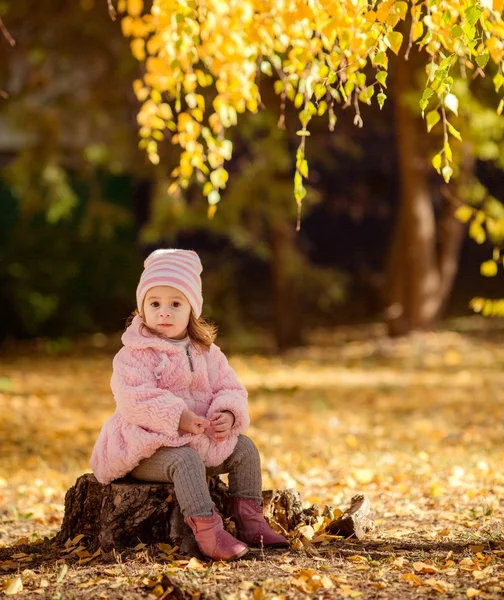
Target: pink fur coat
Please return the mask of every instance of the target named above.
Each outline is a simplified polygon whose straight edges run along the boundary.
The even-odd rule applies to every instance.
[[[247,392],[237,379],[225,356],[214,343],[207,352],[198,350],[191,344],[188,349],[190,357],[184,347],[140,330],[141,320],[137,315],[122,337],[123,347],[114,358],[111,386],[116,402],[116,412],[105,422],[94,448],[90,462],[94,473],[100,482],[106,484],[129,473],[143,459],[149,457],[161,446],[176,447],[187,445],[197,451],[206,466],[219,466],[234,450],[238,437],[249,425],[247,406]],[[217,442],[208,433],[194,434],[179,430],[178,426],[182,411],[188,408],[200,416],[210,417],[216,412],[227,410],[233,413],[235,422],[226,439]]]

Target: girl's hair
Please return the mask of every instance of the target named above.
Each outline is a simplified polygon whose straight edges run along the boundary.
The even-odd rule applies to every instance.
[[[194,344],[202,351],[208,351],[210,347],[215,340],[217,335],[217,327],[202,316],[198,317],[195,316],[193,311],[191,310],[187,331],[189,337]],[[162,338],[164,337],[147,326],[144,321],[143,315],[136,309],[128,318],[126,322],[126,328],[129,327],[135,317],[139,315],[142,320],[142,323],[140,327],[140,331],[142,334],[145,328],[150,334]]]

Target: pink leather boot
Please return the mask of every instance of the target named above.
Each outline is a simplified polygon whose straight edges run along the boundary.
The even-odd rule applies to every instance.
[[[192,530],[195,536],[200,551],[205,555],[215,560],[222,560],[227,561],[237,559],[245,555],[248,551],[247,545],[236,539],[224,529],[222,519],[213,508],[211,517],[190,517],[185,520]]]
[[[277,547],[288,547],[289,544],[287,539],[273,530],[264,518],[262,507],[252,500],[247,498],[240,498],[234,497],[229,500],[229,506],[236,525],[239,539],[252,546]]]

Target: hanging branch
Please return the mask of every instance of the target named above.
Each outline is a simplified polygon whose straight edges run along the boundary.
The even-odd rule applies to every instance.
[[[0,29],[8,42],[13,47],[16,43],[14,39],[9,32],[5,26],[1,18],[0,16]]]
[[[117,13],[112,3],[112,0],[107,0],[109,15],[112,20],[115,21],[117,16]]]

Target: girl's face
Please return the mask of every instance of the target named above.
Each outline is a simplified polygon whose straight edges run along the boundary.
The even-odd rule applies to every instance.
[[[167,338],[176,339],[183,339],[186,335],[191,312],[191,306],[185,295],[180,291],[173,287],[169,286],[156,286],[148,290],[144,300],[143,309],[144,321],[149,328],[159,334]]]

